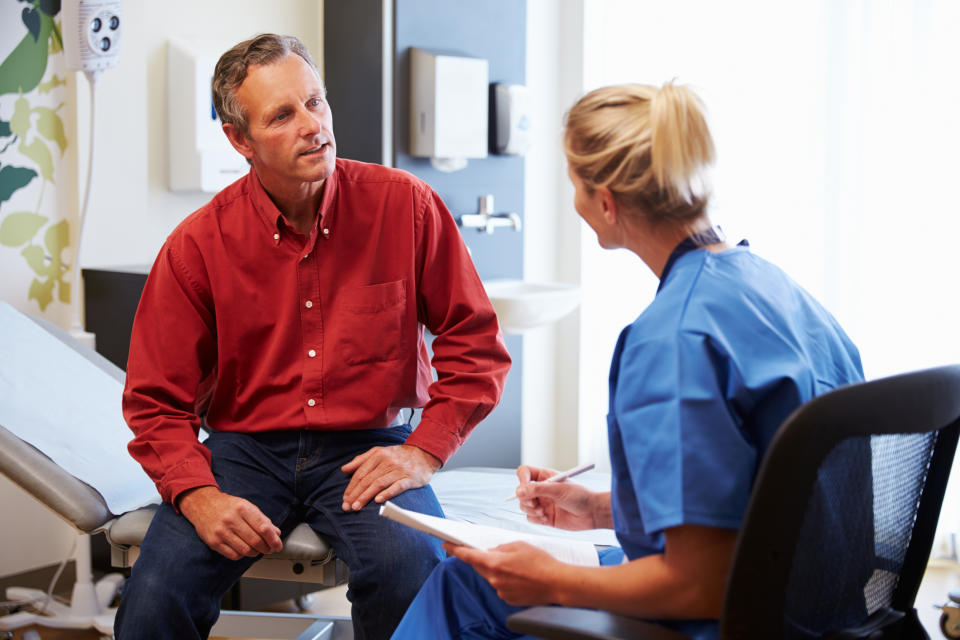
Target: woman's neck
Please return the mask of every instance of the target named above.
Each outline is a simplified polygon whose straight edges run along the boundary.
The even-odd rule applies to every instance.
[[[704,216],[683,227],[655,225],[650,225],[641,220],[634,218],[628,223],[624,233],[624,247],[638,255],[657,277],[661,278],[668,259],[676,247],[685,239],[694,234],[702,232],[712,227],[711,222]],[[731,247],[724,241],[701,246],[711,252],[721,252]]]

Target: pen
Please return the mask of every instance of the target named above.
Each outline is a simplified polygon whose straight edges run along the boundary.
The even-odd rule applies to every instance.
[[[552,476],[543,482],[560,482],[595,468],[595,463],[587,463]],[[509,501],[517,498],[516,493],[512,496],[508,497],[505,501]]]

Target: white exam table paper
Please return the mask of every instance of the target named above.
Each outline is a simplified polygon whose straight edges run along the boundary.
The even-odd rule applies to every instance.
[[[123,418],[121,408],[122,384],[8,304],[0,301],[0,425],[41,451],[66,471],[93,487],[101,494],[112,514],[120,514],[153,503],[160,503],[160,498],[153,483],[128,453],[126,447],[132,435]]]

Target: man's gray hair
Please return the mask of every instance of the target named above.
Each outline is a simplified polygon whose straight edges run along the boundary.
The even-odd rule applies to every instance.
[[[212,91],[214,107],[221,121],[225,124],[231,124],[246,136],[248,132],[248,115],[236,97],[236,91],[245,79],[250,66],[271,64],[284,59],[291,54],[298,55],[309,64],[319,78],[320,74],[307,49],[299,39],[293,36],[284,36],[273,34],[261,34],[253,38],[239,43],[223,54],[216,65],[212,81]]]

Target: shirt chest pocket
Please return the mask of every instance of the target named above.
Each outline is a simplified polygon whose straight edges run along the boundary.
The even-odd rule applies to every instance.
[[[346,363],[353,365],[402,359],[404,352],[404,326],[407,296],[405,280],[353,288],[346,291],[343,305],[345,322],[340,343],[340,353]]]

